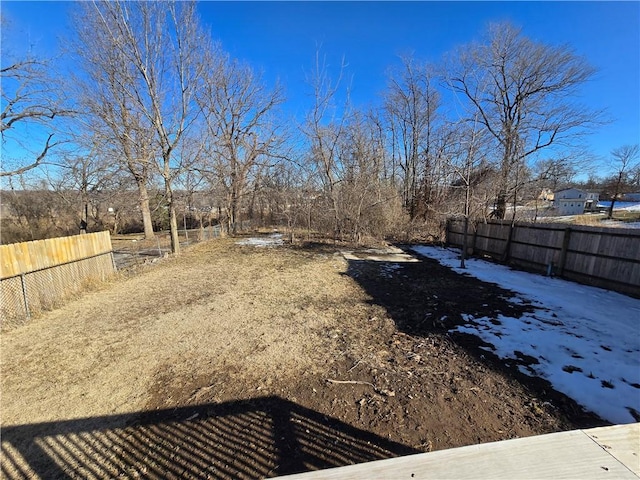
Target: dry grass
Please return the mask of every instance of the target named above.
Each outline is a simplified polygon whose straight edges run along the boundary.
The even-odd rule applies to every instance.
[[[576,215],[573,219],[573,223],[576,225],[595,226],[599,226],[604,219],[606,218],[606,214],[587,214],[583,215]]]
[[[339,346],[327,340],[327,332],[338,329],[347,309],[351,318],[367,314],[362,291],[343,273],[347,265],[341,256],[296,253],[289,250],[259,250],[237,247],[230,238],[196,245],[182,256],[74,300],[65,306],[2,336],[2,425],[9,425],[67,419],[142,410],[150,398],[158,374],[167,379],[186,379],[204,371],[224,368],[236,372],[238,381],[255,383],[258,388],[263,381],[297,375],[302,371],[311,371],[332,359]]]

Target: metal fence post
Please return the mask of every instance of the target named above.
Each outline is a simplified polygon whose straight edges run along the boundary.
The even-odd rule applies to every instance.
[[[31,319],[27,293],[27,289],[26,284],[25,275],[24,273],[20,275],[21,280],[21,284],[26,315],[27,319]]]

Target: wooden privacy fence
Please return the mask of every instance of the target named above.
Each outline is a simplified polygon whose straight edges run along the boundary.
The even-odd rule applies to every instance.
[[[53,307],[69,295],[80,290],[85,283],[97,280],[104,280],[115,271],[113,259],[110,235],[108,231],[96,233],[5,245],[0,245],[0,321],[3,326],[29,318],[33,314]]]
[[[502,262],[549,275],[554,275],[586,284],[617,291],[640,298],[640,229],[606,228],[560,224],[516,223],[496,221],[490,221],[485,223],[469,224],[467,243],[468,253],[487,256]],[[464,222],[460,220],[448,220],[447,225],[447,244],[463,248]]]

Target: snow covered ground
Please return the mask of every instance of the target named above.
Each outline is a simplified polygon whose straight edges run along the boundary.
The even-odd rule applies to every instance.
[[[614,210],[618,211],[619,210],[627,211],[632,212],[640,212],[640,202],[617,201],[614,205]],[[599,201],[597,205],[599,207],[603,207],[607,208],[610,207],[611,203],[610,201]]]
[[[284,244],[283,235],[279,233],[274,233],[268,236],[256,237],[251,237],[237,242],[235,243],[239,245],[259,247],[270,247]]]
[[[465,316],[466,324],[451,330],[475,335],[493,346],[492,351],[501,358],[517,358],[516,352],[536,358],[540,362],[520,367],[523,373],[547,379],[558,391],[566,394],[587,409],[615,424],[637,422],[631,412],[640,412],[640,300],[605,290],[562,280],[513,270],[507,267],[476,259],[466,259],[467,269],[459,269],[459,252],[433,246],[417,246],[412,249],[417,253],[435,259],[459,272],[499,285],[514,292],[513,303],[531,302],[536,311],[518,318],[499,316],[495,318]]]
[[[640,229],[640,222],[625,222],[614,220],[603,220],[597,225],[604,227],[622,228],[629,229]]]

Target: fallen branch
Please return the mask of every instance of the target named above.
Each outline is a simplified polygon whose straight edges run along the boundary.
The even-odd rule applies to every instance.
[[[350,372],[354,369],[360,364],[362,360],[359,360],[347,371]]]

